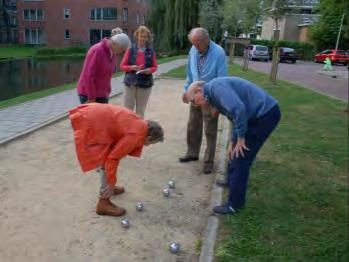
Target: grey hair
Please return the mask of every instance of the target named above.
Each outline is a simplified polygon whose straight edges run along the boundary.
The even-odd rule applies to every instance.
[[[112,43],[114,43],[121,47],[121,48],[126,49],[130,47],[131,43],[131,42],[127,34],[123,33],[122,29],[118,28],[116,28],[112,30],[110,39]]]
[[[162,142],[164,139],[164,133],[163,129],[160,125],[160,124],[156,122],[151,120],[147,120],[148,124],[148,132],[147,136],[148,136],[150,141],[155,142]]]
[[[195,28],[191,29],[191,30],[188,36],[190,40],[194,34],[199,34],[199,40],[203,41],[209,39],[210,37],[209,38],[209,33],[206,28],[200,27],[197,28]]]

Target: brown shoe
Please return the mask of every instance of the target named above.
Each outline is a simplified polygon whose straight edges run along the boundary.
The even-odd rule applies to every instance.
[[[125,188],[120,186],[115,186],[113,193],[113,195],[117,195],[121,194],[125,192]]]
[[[114,205],[108,198],[106,199],[104,199],[100,198],[97,204],[96,211],[97,214],[100,215],[116,216],[116,217],[125,215],[126,211],[124,208]]]

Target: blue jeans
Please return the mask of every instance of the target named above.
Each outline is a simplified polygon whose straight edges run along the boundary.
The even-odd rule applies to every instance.
[[[107,97],[97,97],[95,101],[97,102],[95,103],[108,103],[109,98]],[[84,104],[88,101],[88,97],[85,95],[79,95],[79,99],[81,104]]]
[[[244,151],[244,157],[234,158],[229,162],[228,169],[228,178],[229,194],[228,205],[235,209],[239,209],[243,207],[245,203],[245,199],[249,175],[251,166],[259,150],[280,121],[281,114],[278,106],[276,105],[264,115],[257,119],[250,120],[248,124],[248,130],[245,136],[245,144],[251,150],[247,151]]]

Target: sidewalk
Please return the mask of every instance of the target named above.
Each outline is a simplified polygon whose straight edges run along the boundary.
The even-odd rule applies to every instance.
[[[131,224],[130,228],[126,230],[121,227],[119,218],[105,217],[96,215],[94,210],[98,194],[99,179],[94,172],[82,175],[75,154],[72,131],[69,120],[65,119],[12,142],[0,148],[0,164],[1,168],[0,185],[0,233],[2,240],[0,244],[0,261],[36,261],[79,261],[166,262],[194,262],[199,260],[200,247],[203,240],[203,234],[210,212],[210,197],[214,176],[201,174],[203,149],[198,162],[182,164],[177,160],[186,150],[186,128],[189,106],[181,102],[182,88],[185,80],[161,79],[155,82],[146,112],[146,118],[159,121],[165,129],[165,142],[145,148],[141,159],[129,157],[121,161],[118,174],[118,184],[126,187],[126,193],[112,198],[115,204],[125,207]],[[169,198],[163,198],[162,190],[170,178],[176,180],[176,187]],[[169,253],[168,246],[171,242],[180,242],[182,251],[178,256]],[[142,200],[145,205],[145,211],[140,213],[135,210],[135,202]],[[111,99],[112,104],[122,104],[122,95]],[[221,153],[220,145],[217,145],[216,164]]]
[[[79,101],[76,93],[76,89],[71,89],[73,90],[66,91],[48,96],[47,97],[31,101],[25,103],[0,110],[0,145],[18,137],[29,133],[35,130],[58,120],[67,115],[68,110],[78,105]],[[186,64],[186,59],[179,59],[177,60],[159,65],[159,68],[155,75],[155,79],[159,75],[182,65]],[[112,88],[111,97],[122,93],[123,85],[122,83],[123,77],[112,78]]]

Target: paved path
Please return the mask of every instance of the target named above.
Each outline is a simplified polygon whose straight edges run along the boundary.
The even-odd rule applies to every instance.
[[[278,78],[289,81],[320,93],[345,101],[348,101],[348,72],[345,66],[332,66],[338,78],[332,78],[331,75],[326,75],[323,71],[323,65],[305,61],[297,61],[297,64],[285,63],[280,63],[279,65]],[[249,67],[254,70],[263,72],[269,74],[271,66],[271,62],[251,61]],[[242,65],[242,59],[238,58],[233,61]]]
[[[0,145],[13,139],[31,132],[41,127],[58,120],[67,115],[68,110],[78,105],[79,101],[75,89],[70,90],[55,94],[39,99],[31,101],[25,103],[0,110]],[[159,65],[159,68],[155,75],[155,79],[161,74],[169,71],[186,63],[186,59],[179,59],[177,60]],[[111,97],[121,93],[123,88],[122,79],[123,77],[112,78],[112,90]]]

